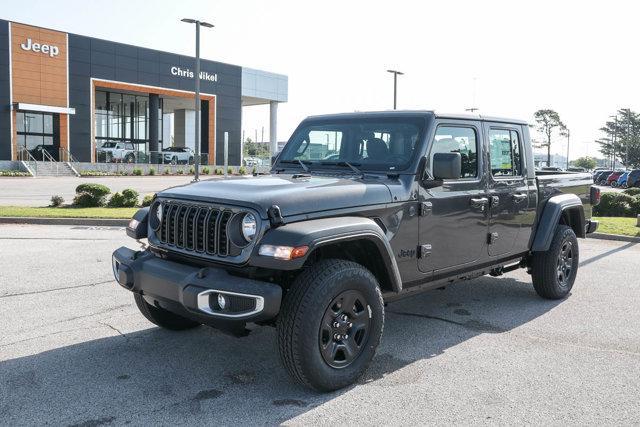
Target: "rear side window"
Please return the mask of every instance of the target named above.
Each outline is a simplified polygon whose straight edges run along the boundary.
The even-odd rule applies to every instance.
[[[522,160],[519,135],[516,131],[507,129],[489,129],[490,160],[491,170],[493,176],[522,176]]]
[[[475,129],[470,127],[454,126],[438,126],[431,150],[430,159],[430,165],[433,165],[433,158],[436,153],[460,153],[462,161],[462,178],[472,178],[478,176],[477,147],[477,137]]]

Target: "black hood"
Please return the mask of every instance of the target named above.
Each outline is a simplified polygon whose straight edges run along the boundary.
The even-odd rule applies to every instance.
[[[373,177],[368,179],[322,176],[295,178],[287,174],[252,177],[238,177],[226,179],[212,179],[168,189],[159,193],[158,197],[174,198],[250,207],[258,210],[263,218],[267,217],[267,210],[273,205],[279,206],[283,217],[335,209],[390,203],[392,198],[389,188],[383,183],[383,179]]]

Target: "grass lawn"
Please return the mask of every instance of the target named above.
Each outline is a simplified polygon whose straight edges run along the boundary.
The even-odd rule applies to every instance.
[[[599,221],[597,232],[601,233],[623,235],[640,237],[640,227],[636,227],[637,220],[636,218],[618,217],[594,217],[594,219]]]
[[[104,218],[127,219],[131,218],[138,208],[108,208],[104,207],[92,208],[58,207],[33,207],[11,206],[0,206],[0,217],[27,217],[78,218]]]

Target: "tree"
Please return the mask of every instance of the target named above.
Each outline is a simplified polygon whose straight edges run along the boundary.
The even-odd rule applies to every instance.
[[[628,109],[622,109],[617,112],[614,120],[609,120],[600,129],[606,136],[595,141],[600,145],[599,151],[613,161],[614,157],[628,167],[640,167],[640,115]]]
[[[596,160],[590,157],[586,156],[587,157],[581,157],[572,161],[573,166],[577,167],[581,167],[586,169],[589,170],[594,169],[596,166]]]
[[[545,137],[545,142],[539,144],[543,147],[547,147],[547,165],[551,165],[551,149],[552,137],[556,132],[561,135],[565,135],[567,128],[561,120],[558,113],[556,111],[549,109],[543,109],[535,111],[534,117],[536,124],[536,129]]]

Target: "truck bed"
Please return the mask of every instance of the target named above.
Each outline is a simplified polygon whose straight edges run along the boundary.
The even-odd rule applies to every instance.
[[[593,179],[591,173],[555,172],[536,171],[536,179],[538,186],[539,207],[543,207],[547,200],[554,195],[563,194],[576,194],[582,201],[584,208],[585,218],[590,220],[591,216],[592,208],[590,197],[590,190],[593,183]]]

